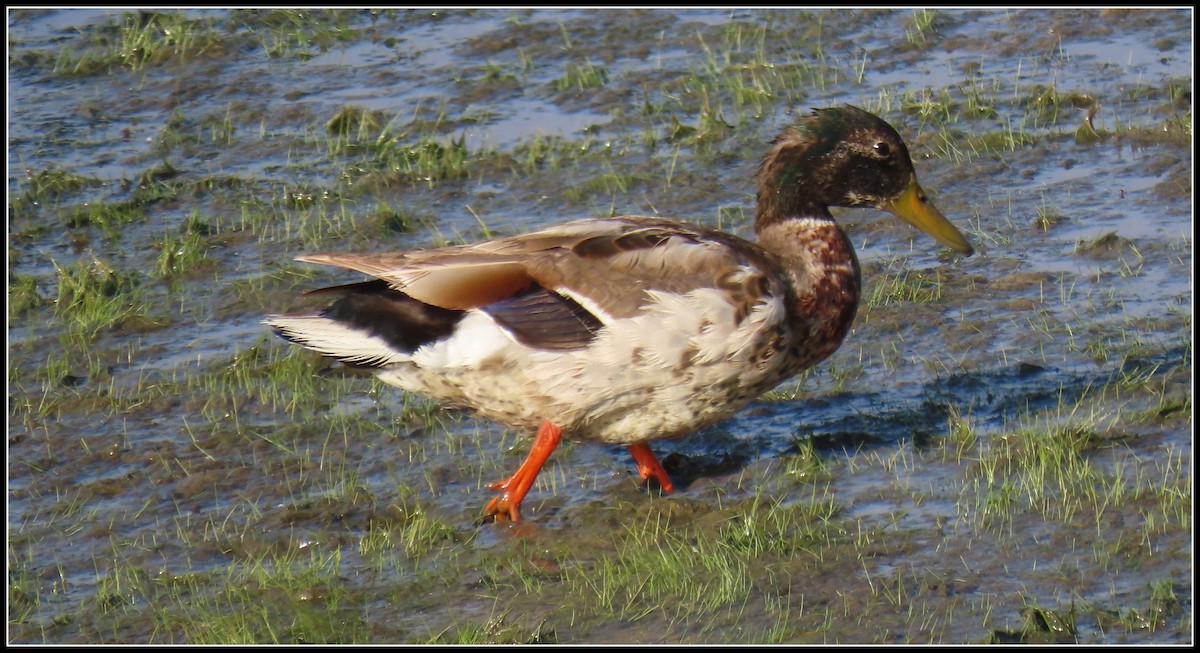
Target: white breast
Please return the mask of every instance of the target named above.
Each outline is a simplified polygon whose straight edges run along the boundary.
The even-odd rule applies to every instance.
[[[376,372],[383,381],[472,408],[485,416],[518,429],[531,430],[546,418],[563,427],[568,437],[627,445],[682,434],[730,415],[779,379],[777,357],[762,358],[768,336],[776,331],[786,312],[778,298],[770,297],[756,305],[739,324],[724,292],[716,289],[698,289],[683,295],[650,291],[649,300],[635,317],[609,320],[588,348],[566,351],[540,350],[523,345],[485,314],[471,310],[448,339],[419,348],[408,363],[394,365]]]

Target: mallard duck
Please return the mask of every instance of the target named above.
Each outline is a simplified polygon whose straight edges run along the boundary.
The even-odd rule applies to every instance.
[[[318,313],[273,315],[264,320],[283,338],[351,366],[368,369],[386,383],[467,409],[521,432],[536,433],[528,458],[512,476],[489,486],[500,493],[485,506],[487,518],[519,521],[521,503],[561,438],[622,445],[632,454],[641,477],[670,493],[673,484],[647,443],[684,435],[728,417],[767,390],[832,354],[847,335],[859,302],[862,275],[852,243],[830,214],[829,206],[874,207],[892,213],[966,256],[973,252],[965,237],[930,203],[918,182],[905,142],[885,120],[853,106],[814,110],[785,129],[774,141],[759,168],[754,242],[709,228],[670,219],[634,216],[576,221],[525,234],[458,246],[400,253],[328,253],[303,255],[298,260],[356,270],[375,278],[311,292],[338,298]]]

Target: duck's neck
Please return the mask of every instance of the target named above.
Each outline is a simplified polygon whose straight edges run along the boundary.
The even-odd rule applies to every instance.
[[[836,350],[847,334],[855,316],[860,297],[861,274],[857,258],[849,239],[833,219],[829,216],[769,221],[758,229],[758,240],[763,247],[777,255],[790,273],[796,294],[792,321],[797,337],[797,355],[804,359],[801,363],[807,366],[823,359]]]

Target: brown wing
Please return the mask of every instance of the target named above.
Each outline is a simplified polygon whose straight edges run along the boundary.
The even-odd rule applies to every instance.
[[[570,251],[553,259],[530,261],[529,268],[532,276],[548,288],[568,288],[573,293],[585,297],[614,317],[632,316],[649,298],[647,291],[651,290],[683,294],[699,288],[716,288],[725,291],[740,318],[749,312],[751,306],[768,294],[789,292],[785,273],[773,258],[755,244],[729,234],[670,220],[630,217],[607,221],[624,225],[623,229],[610,233],[594,234],[573,244]]]
[[[523,235],[497,239],[481,243],[398,254],[312,254],[298,260],[338,266],[370,274],[416,300],[444,309],[459,310],[474,308],[488,312],[525,344],[552,349],[568,349],[586,345],[606,319],[633,316],[650,298],[648,290],[682,293],[705,287],[725,290],[740,320],[763,295],[788,291],[780,269],[773,259],[754,244],[730,235],[675,221],[627,216],[615,219],[579,221]],[[593,306],[607,315],[593,315]]]
[[[337,266],[362,272],[387,281],[391,286],[418,300],[443,308],[458,310],[483,307],[531,288],[537,280],[528,272],[531,261],[568,249],[582,238],[588,238],[602,221],[581,221],[526,234],[457,246],[400,253],[355,254],[351,253],[323,253],[300,256],[296,260]]]
[[[406,254],[348,254],[318,254],[302,256],[298,260],[337,266],[370,274],[386,281],[393,287],[418,300],[444,309],[461,310],[483,306],[522,291],[533,283],[523,264],[514,260],[495,260],[464,253],[446,257],[444,261],[415,262]]]

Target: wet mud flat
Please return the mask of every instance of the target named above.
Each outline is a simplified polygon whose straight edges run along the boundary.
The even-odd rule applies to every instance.
[[[9,270],[9,637],[11,643],[522,642],[986,642],[1191,643],[1192,639],[1192,40],[1190,11],[786,11],[742,10],[216,11],[10,10]],[[291,260],[310,250],[385,251],[476,240],[582,217],[630,213],[675,216],[748,234],[757,161],[771,137],[798,112],[848,101],[885,116],[909,142],[923,184],[981,251],[969,260],[951,257],[874,211],[838,212],[864,263],[865,300],[848,341],[832,358],[721,425],[654,448],[681,486],[670,497],[643,489],[621,449],[563,443],[528,499],[520,526],[478,523],[488,483],[507,475],[524,456],[529,435],[508,432],[293,351],[264,331],[262,315],[296,306],[304,289],[353,280]]]

